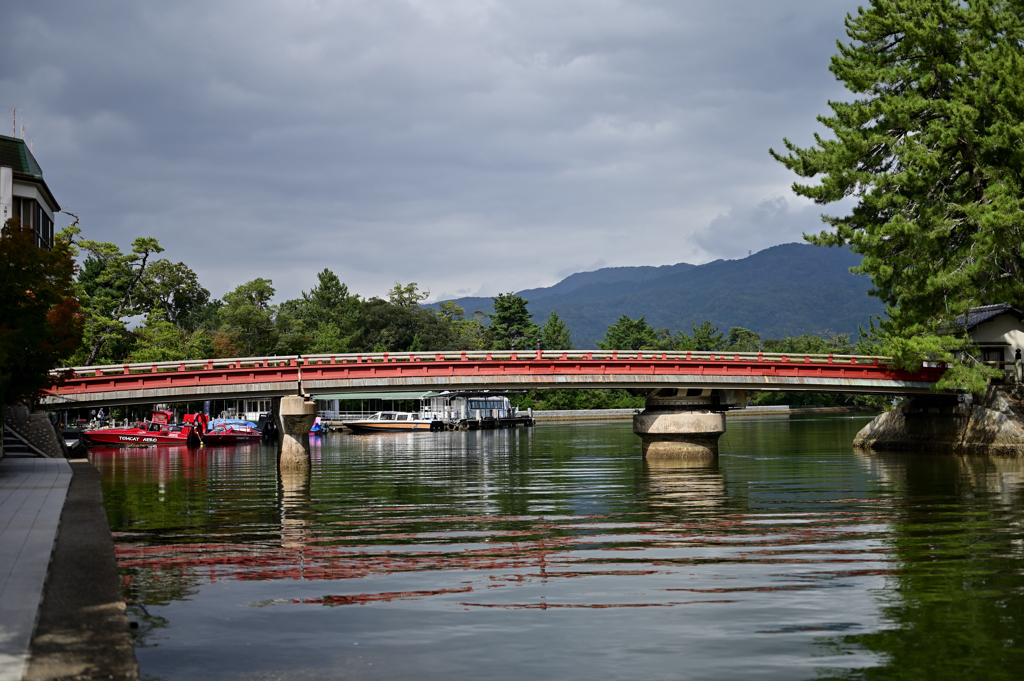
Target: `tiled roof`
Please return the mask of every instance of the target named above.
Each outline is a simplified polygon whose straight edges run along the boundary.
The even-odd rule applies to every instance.
[[[43,173],[41,168],[23,139],[0,135],[0,166],[7,166],[12,168],[15,173],[31,176],[37,179],[42,179]]]
[[[963,327],[969,330],[1002,314],[1010,314],[1014,316],[1019,320],[1024,320],[1024,312],[1006,303],[1001,303],[973,308],[966,314],[966,320],[963,315],[957,318],[956,323],[957,327]]]

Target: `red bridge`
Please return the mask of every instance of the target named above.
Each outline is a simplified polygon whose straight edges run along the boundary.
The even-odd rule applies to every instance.
[[[943,368],[923,367],[915,373],[892,368],[887,357],[836,355],[798,355],[707,352],[587,351],[502,352],[497,351],[348,354],[198,360],[81,367],[53,372],[63,381],[46,393],[41,402],[51,408],[180,402],[227,398],[266,397],[352,392],[447,390],[510,390],[568,388],[626,388],[654,392],[668,387],[679,390],[794,391],[905,395],[928,393],[943,373]]]

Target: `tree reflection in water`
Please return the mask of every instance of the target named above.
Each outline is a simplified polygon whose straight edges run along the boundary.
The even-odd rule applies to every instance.
[[[917,454],[857,453],[858,458],[884,483],[891,530],[887,542],[897,566],[876,595],[882,606],[883,624],[877,631],[840,637],[827,642],[835,651],[868,650],[881,656],[882,666],[822,674],[821,678],[864,679],[1018,679],[1024,668],[1024,462],[1018,459]]]

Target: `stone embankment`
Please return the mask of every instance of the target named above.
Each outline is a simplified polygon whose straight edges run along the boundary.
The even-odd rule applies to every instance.
[[[974,454],[1018,457],[1024,455],[1024,408],[1020,399],[1001,386],[992,386],[984,398],[972,404],[960,403],[955,397],[943,396],[916,397],[888,412],[881,414],[859,432],[854,441],[855,448],[883,451],[922,451],[939,453]]]

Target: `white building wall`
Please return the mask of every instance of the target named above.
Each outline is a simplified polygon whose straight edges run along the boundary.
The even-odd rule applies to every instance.
[[[1024,323],[1011,314],[1003,314],[981,324],[971,333],[971,337],[978,343],[982,344],[997,343],[1004,343],[1010,346],[1010,355],[1008,359],[1012,359],[1014,351],[1018,349],[1024,350]]]
[[[1009,347],[1004,353],[1004,361],[1013,361],[1015,357],[1015,350],[1021,350],[1024,354],[1024,323],[1011,314],[1002,314],[979,325],[970,334],[975,342],[982,345],[989,344],[1004,344]],[[1008,373],[1012,373],[1012,367],[1007,365],[1006,369]]]
[[[13,216],[13,172],[11,168],[5,166],[0,168],[0,225],[4,224],[9,219]]]

